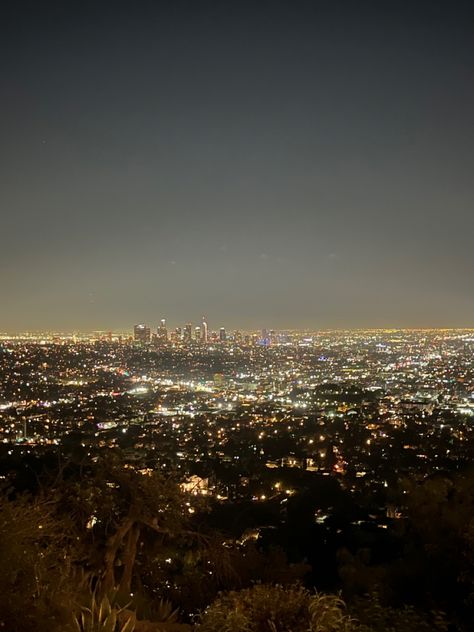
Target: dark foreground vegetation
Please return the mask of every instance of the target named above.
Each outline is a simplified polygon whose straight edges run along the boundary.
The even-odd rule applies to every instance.
[[[339,506],[331,524],[321,527],[314,518],[323,498],[309,490],[290,499],[282,525],[255,539],[251,531],[260,518],[249,508],[202,498],[198,502],[184,494],[173,476],[134,467],[115,452],[110,455],[31,458],[15,465],[4,459],[0,464],[3,487],[0,500],[0,626],[9,632],[96,632],[172,630],[292,632],[411,632],[427,630],[471,630],[474,619],[474,474],[469,471],[438,475],[422,481],[405,481],[390,492],[402,516],[378,530],[354,526],[354,504],[341,489],[328,490]],[[235,525],[247,528],[247,537],[235,537]],[[375,500],[366,498],[367,507]]]

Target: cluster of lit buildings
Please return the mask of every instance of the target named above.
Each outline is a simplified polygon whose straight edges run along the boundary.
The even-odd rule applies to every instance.
[[[209,344],[232,342],[249,345],[254,344],[269,345],[281,340],[282,333],[278,337],[275,330],[262,329],[259,333],[254,332],[245,334],[238,330],[234,331],[229,335],[224,327],[220,327],[218,331],[210,331],[206,317],[203,317],[199,325],[194,326],[188,322],[182,327],[177,327],[171,330],[167,329],[166,319],[161,319],[160,324],[155,331],[149,326],[145,324],[135,324],[133,332],[133,339],[135,343],[146,345],[151,344],[155,346],[161,346],[169,344],[176,345]],[[110,332],[109,339],[113,336]]]
[[[174,343],[190,343],[193,341],[206,344],[211,340],[214,341],[218,340],[222,342],[226,340],[226,335],[225,328],[221,328],[218,335],[212,334],[210,337],[207,319],[203,317],[200,325],[193,328],[192,322],[185,324],[183,328],[178,327],[169,333],[166,324],[166,320],[162,319],[159,326],[153,334],[150,327],[144,324],[138,324],[134,326],[134,334],[133,338],[136,343],[147,344],[152,343],[156,345],[163,345],[169,342]]]
[[[3,455],[40,454],[50,450],[66,450],[79,445],[85,450],[120,449],[137,468],[162,468],[180,472],[184,481],[206,481],[205,494],[222,499],[248,498],[262,503],[281,494],[297,495],[304,477],[329,476],[354,493],[385,486],[406,475],[422,477],[442,470],[456,468],[471,459],[474,440],[474,331],[359,331],[226,333],[224,329],[211,333],[204,318],[198,328],[188,325],[169,334],[164,319],[153,335],[148,327],[137,324],[132,336],[47,337],[0,340],[0,451]]]

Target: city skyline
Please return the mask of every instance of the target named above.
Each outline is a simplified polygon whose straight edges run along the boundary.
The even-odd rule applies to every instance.
[[[245,632],[383,632],[471,632],[474,619],[474,266],[474,3],[461,0],[15,0],[2,4],[1,36],[2,72],[0,172],[0,628],[9,632],[120,631]]]
[[[466,611],[464,584],[459,579],[461,570],[472,587],[472,565],[465,565],[473,516],[472,446],[474,437],[474,331],[407,331],[323,332],[312,337],[291,333],[266,346],[259,338],[236,337],[227,344],[192,343],[193,323],[185,324],[190,343],[162,344],[169,323],[163,317],[156,328],[157,344],[107,338],[0,339],[0,463],[3,486],[1,539],[7,590],[1,594],[3,619],[25,573],[24,533],[33,538],[31,577],[48,552],[44,577],[55,579],[54,569],[62,566],[61,587],[68,580],[67,569],[71,561],[72,595],[78,595],[78,569],[104,576],[111,538],[118,537],[114,579],[128,590],[156,603],[156,594],[179,610],[188,632],[216,632],[227,625],[194,626],[197,596],[203,612],[220,591],[217,557],[236,565],[236,590],[242,590],[242,579],[267,590],[281,581],[286,598],[295,582],[294,569],[300,569],[301,585],[314,592],[324,590],[324,599],[348,591],[348,609],[372,590],[382,588],[407,599],[411,609],[395,604],[388,611],[387,621],[403,616],[396,632],[405,632],[407,612],[417,612],[412,630],[448,630],[431,624],[434,603],[452,624],[454,632],[471,630],[472,607]],[[133,523],[141,527],[144,544],[132,549],[133,576],[124,573],[131,540],[122,530]],[[217,540],[221,555],[196,559],[196,546],[190,535]],[[38,626],[22,626],[31,593],[26,589],[7,629],[21,632]],[[75,558],[65,558],[67,548],[49,550],[45,530],[53,536],[71,533]],[[435,559],[444,572],[433,572],[431,545],[425,555],[417,557],[434,526],[438,533]],[[185,535],[172,549],[171,536],[187,516]],[[377,602],[365,620],[378,622],[384,607]],[[364,583],[354,597],[349,593],[356,572]],[[293,617],[285,629],[308,632],[309,625],[293,626]],[[259,632],[268,629],[267,621],[248,630]],[[177,520],[165,522],[168,510],[176,511]],[[44,602],[49,620],[55,601]],[[148,337],[150,331],[145,324],[135,331]],[[43,628],[63,632],[64,624]],[[413,531],[419,515],[423,531]],[[241,632],[240,618],[231,631]],[[363,631],[379,632],[378,624]],[[227,574],[222,587],[230,591]],[[428,624],[418,625],[423,614]]]
[[[336,333],[352,332],[356,333],[369,332],[379,333],[394,332],[474,332],[474,327],[422,327],[323,327],[317,328],[279,327],[257,327],[247,328],[239,326],[231,327],[220,324],[208,329],[208,333],[214,335],[216,340],[219,340],[219,335],[223,331],[227,337],[237,333],[243,334],[258,335],[265,331],[275,334],[317,335],[328,333]],[[100,336],[107,337],[111,335],[116,338],[120,336],[133,339],[135,327],[145,327],[150,333],[150,337],[159,334],[160,326],[147,323],[138,323],[123,328],[83,329],[37,329],[33,328],[14,331],[0,331],[0,337],[7,340],[10,338],[33,337],[33,338],[42,336],[46,338],[57,335],[67,337],[78,336],[92,339]],[[197,324],[184,321],[171,324],[167,331],[168,335],[179,331],[182,339],[186,340],[188,336],[187,326],[192,325],[191,335],[188,339],[192,341],[196,340],[195,333],[202,328]]]

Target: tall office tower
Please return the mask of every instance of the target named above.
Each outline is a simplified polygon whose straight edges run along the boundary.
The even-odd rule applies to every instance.
[[[176,327],[170,334],[169,338],[172,343],[177,344],[181,342],[182,340],[182,331],[181,327]]]
[[[187,323],[184,327],[184,331],[183,338],[184,342],[189,343],[192,339],[192,325],[191,323]]]
[[[221,327],[219,331],[219,341],[221,342],[225,342],[226,340],[226,331],[224,327]]]
[[[209,334],[208,329],[208,325],[206,320],[204,316],[202,319],[201,332],[202,341],[205,343],[209,342],[208,341]]]
[[[201,341],[201,328],[200,326],[196,326],[194,332],[194,339],[197,341]]]
[[[150,328],[143,324],[138,324],[134,326],[134,341],[144,344],[150,342]]]
[[[182,328],[180,327],[176,327],[172,333],[170,335],[170,339],[173,343],[178,344],[182,342]]]
[[[160,344],[164,344],[167,342],[168,338],[168,332],[166,326],[166,321],[165,319],[161,319],[159,328],[157,329],[157,333],[158,341]]]

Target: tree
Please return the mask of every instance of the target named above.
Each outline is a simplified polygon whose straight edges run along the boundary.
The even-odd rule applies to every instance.
[[[5,490],[0,495],[0,625],[10,632],[51,630],[67,619],[68,606],[85,585],[85,576],[73,571],[76,550],[74,538],[71,534],[70,524],[66,521],[58,528],[54,502],[42,496],[34,498],[26,495],[21,495],[13,498]]]
[[[131,594],[133,580],[140,586],[140,565],[144,557],[149,556],[152,549],[168,540],[184,535],[187,522],[187,505],[177,483],[155,471],[149,470],[137,471],[118,457],[108,457],[82,467],[80,473],[64,471],[53,492],[58,510],[62,516],[70,516],[83,546],[85,566],[97,574],[104,595],[115,589],[126,597]]]

